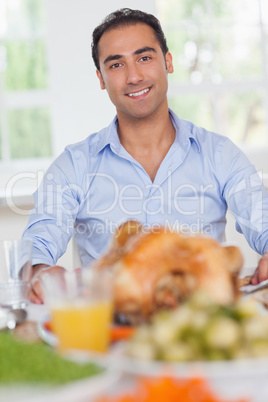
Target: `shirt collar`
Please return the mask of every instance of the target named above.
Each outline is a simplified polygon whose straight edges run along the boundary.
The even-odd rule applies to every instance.
[[[96,155],[98,153],[108,145],[117,152],[119,152],[119,147],[120,149],[121,144],[119,140],[118,133],[117,134],[118,120],[116,115],[113,120],[108,127],[107,127],[103,129],[98,133],[99,135],[99,141],[95,148]]]
[[[181,119],[170,109],[169,110],[170,117],[176,131],[176,135],[174,143],[179,145],[180,147],[184,147],[189,145],[189,143],[195,143],[199,153],[201,149],[197,136],[197,127],[192,123],[188,121]],[[98,153],[108,145],[110,145],[111,149],[118,154],[121,146],[117,132],[118,122],[117,116],[115,116],[113,120],[109,126],[103,129],[99,132],[99,136],[100,140],[96,145],[95,150],[96,154]]]
[[[198,152],[202,151],[201,150],[200,144],[197,135],[197,127],[192,123],[188,121],[181,119],[170,109],[169,108],[170,117],[176,131],[175,143],[177,143],[180,147],[184,148],[188,146],[189,146],[189,142],[191,143],[195,143],[197,147]]]

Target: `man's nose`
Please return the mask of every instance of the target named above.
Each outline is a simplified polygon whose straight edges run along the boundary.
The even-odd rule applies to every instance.
[[[133,64],[129,64],[127,70],[127,84],[136,84],[141,81],[143,80],[143,75],[141,70],[139,66],[134,63]]]

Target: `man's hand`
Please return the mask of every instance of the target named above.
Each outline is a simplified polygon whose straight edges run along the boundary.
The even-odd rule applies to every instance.
[[[31,284],[30,301],[36,304],[41,304],[44,302],[40,280],[41,276],[45,273],[53,273],[65,270],[63,267],[57,266],[49,266],[44,264],[40,264],[33,267],[33,275],[31,280]]]
[[[256,285],[261,282],[268,279],[268,252],[265,252],[258,264],[258,266],[254,273],[251,283],[254,285]]]

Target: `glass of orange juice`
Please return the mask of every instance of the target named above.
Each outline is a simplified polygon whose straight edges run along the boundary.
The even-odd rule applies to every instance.
[[[101,270],[88,269],[70,272],[65,271],[43,274],[42,279],[42,287],[44,294],[45,302],[48,306],[51,313],[52,324],[52,328],[59,341],[58,349],[62,351],[69,349],[79,349],[100,352],[106,352],[108,348],[110,339],[110,328],[113,314],[112,291],[112,272],[108,269]]]

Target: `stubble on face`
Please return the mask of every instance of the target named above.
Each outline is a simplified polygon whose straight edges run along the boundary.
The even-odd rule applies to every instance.
[[[167,102],[166,97],[168,85],[167,84],[167,74],[173,72],[172,58],[169,51],[165,57],[151,27],[144,24],[137,24],[132,26],[122,27],[108,31],[101,38],[99,44],[100,70],[97,74],[100,81],[101,88],[106,89],[111,100],[116,107],[118,116],[122,118],[144,118],[156,112],[159,108],[163,107],[167,108]]]

